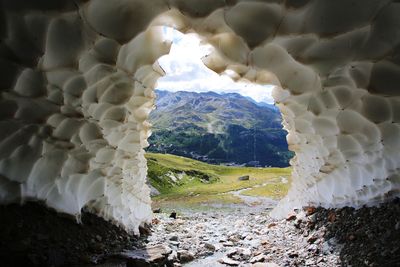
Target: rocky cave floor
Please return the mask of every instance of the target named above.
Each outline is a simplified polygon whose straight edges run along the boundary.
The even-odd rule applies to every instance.
[[[400,201],[397,199],[380,207],[364,208],[357,210],[350,208],[335,209],[309,208],[289,214],[284,220],[274,220],[268,216],[268,211],[253,212],[251,208],[223,210],[214,209],[202,212],[184,211],[179,213],[176,219],[169,217],[169,213],[155,213],[151,227],[147,228],[148,236],[140,238],[128,235],[124,230],[85,212],[82,217],[82,224],[71,223],[72,219],[61,216],[39,204],[31,203],[23,206],[13,205],[0,207],[0,258],[1,266],[132,266],[254,266],[263,267],[288,266],[400,266]]]

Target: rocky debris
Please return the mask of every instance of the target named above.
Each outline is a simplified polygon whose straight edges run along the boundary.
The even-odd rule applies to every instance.
[[[244,175],[246,176],[242,176],[238,177],[238,180],[242,181],[246,181],[250,179],[250,176],[248,175]]]
[[[364,207],[357,210],[353,208],[331,209],[326,209],[318,208],[315,214],[315,228],[325,230],[322,249],[325,251],[331,249],[331,245],[338,246],[342,248],[340,252],[340,258],[342,266],[351,266],[355,267],[362,266],[400,266],[400,228],[395,226],[400,223],[400,200],[396,198],[393,202],[384,204],[379,207]]]
[[[96,264],[103,261],[109,257],[124,250],[132,250],[145,246],[144,241],[109,222],[84,210],[80,218],[81,224],[76,223],[76,218],[55,211],[46,207],[39,202],[29,202],[22,206],[16,204],[0,206],[0,252],[1,266],[71,266],[79,264]]]
[[[193,265],[188,264],[184,266],[253,266],[257,267],[300,266],[326,267],[347,266],[359,267],[364,266],[376,267],[381,266],[400,266],[400,205],[397,201],[383,205],[379,208],[363,208],[358,210],[347,208],[331,210],[321,208],[307,207],[302,210],[291,212],[284,220],[274,220],[268,216],[268,211],[253,213],[246,209],[234,210],[214,210],[206,212],[194,212],[188,211],[176,220],[169,218],[167,214],[155,214],[160,221],[159,225],[153,225],[153,235],[149,237],[149,244],[163,243],[166,239],[171,249],[175,251],[184,250],[190,251],[194,257]],[[172,236],[178,236],[178,241],[168,240]],[[175,262],[179,263],[178,257]]]
[[[180,212],[181,216],[177,220],[169,218],[168,214],[163,213],[154,215],[160,222],[152,227],[153,234],[148,237],[149,245],[162,244],[168,245],[173,251],[170,255],[178,255],[170,258],[176,263],[183,263],[181,249],[190,252],[193,256],[193,265],[185,262],[185,266],[251,266],[259,262],[259,266],[293,266],[306,266],[312,262],[317,264],[308,266],[330,267],[339,265],[339,255],[334,243],[324,244],[324,228],[312,230],[307,228],[308,222],[312,219],[303,212],[295,213],[295,219],[290,221],[284,220],[274,220],[268,216],[268,211],[263,211],[259,213],[253,213],[247,209],[238,210],[215,210],[204,212]],[[307,240],[312,236],[317,238],[312,244]],[[306,231],[308,235],[304,236]]]

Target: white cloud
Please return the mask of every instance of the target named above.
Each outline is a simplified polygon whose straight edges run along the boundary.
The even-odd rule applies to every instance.
[[[205,45],[201,44],[199,39],[196,34],[183,34],[171,28],[164,27],[164,33],[165,38],[173,41],[170,53],[160,58],[159,63],[165,71],[166,75],[158,80],[157,88],[170,91],[185,91],[204,92],[213,91],[219,93],[238,93],[244,96],[250,97],[258,102],[263,102],[272,103],[274,102],[271,96],[273,85],[260,85],[256,84],[235,82],[227,76],[221,76],[207,68],[200,59],[211,52],[211,45]]]

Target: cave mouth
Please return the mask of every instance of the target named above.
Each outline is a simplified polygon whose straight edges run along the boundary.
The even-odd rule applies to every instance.
[[[309,205],[328,207],[375,205],[397,197],[399,192],[399,107],[395,86],[398,82],[397,51],[398,46],[396,2],[372,2],[358,9],[351,3],[324,1],[285,1],[281,4],[256,1],[212,1],[204,3],[156,0],[150,4],[141,0],[120,0],[114,3],[92,0],[79,2],[63,1],[55,5],[43,1],[36,6],[23,1],[16,3],[3,2],[0,19],[4,22],[1,37],[3,46],[0,64],[5,73],[1,78],[2,96],[1,132],[0,193],[1,204],[18,203],[33,199],[43,201],[47,206],[78,218],[83,208],[115,223],[137,232],[140,225],[151,221],[150,191],[146,184],[146,162],[144,149],[151,130],[147,120],[154,104],[154,89],[158,79],[166,74],[156,61],[169,52],[171,43],[162,39],[163,27],[171,27],[185,33],[196,32],[216,49],[201,61],[210,69],[237,79],[246,79],[254,83],[274,85],[273,98],[282,115],[289,148],[296,155],[292,160],[292,185],[288,194],[271,215],[282,217],[294,208]],[[342,11],[350,12],[342,19]]]
[[[154,85],[165,73],[155,61],[169,52],[171,44],[162,39],[163,27],[168,26],[183,32],[194,31],[217,49],[201,60],[210,70],[239,79],[244,78],[255,83],[276,85],[272,95],[282,114],[289,148],[297,154],[292,160],[292,185],[288,194],[270,215],[282,218],[291,210],[305,206],[321,206],[327,208],[375,206],[399,197],[400,188],[400,162],[399,158],[400,114],[398,91],[400,72],[398,56],[400,39],[398,32],[400,4],[396,1],[355,0],[351,1],[205,1],[179,0],[57,1],[43,0],[38,2],[28,1],[2,1],[0,8],[1,68],[0,128],[0,204],[23,203],[30,200],[43,201],[44,205],[79,219],[82,209],[139,234],[139,226],[152,221],[150,190],[146,184],[146,162],[144,149],[151,130],[147,120],[154,104]],[[380,237],[395,237],[387,229],[400,230],[394,214],[378,232]],[[341,237],[344,241],[366,240],[365,244],[375,244],[355,228]],[[341,216],[326,214],[330,222],[340,218],[345,222],[354,211],[350,208],[344,208]],[[384,209],[371,208],[375,213],[363,208],[366,226]],[[36,241],[41,242],[44,236],[39,236]],[[399,263],[395,256],[393,262],[387,264]],[[384,239],[377,244],[386,244]]]
[[[163,27],[164,40],[172,43],[170,52],[157,60],[157,64],[166,74],[159,78],[155,86],[155,109],[151,112],[148,120],[151,124],[152,135],[148,139],[149,147],[145,148],[148,168],[148,180],[153,200],[153,210],[161,204],[168,209],[181,203],[185,206],[196,205],[216,207],[238,206],[272,208],[276,206],[277,201],[287,193],[290,177],[289,161],[292,156],[286,141],[287,133],[282,125],[281,115],[271,95],[274,86],[267,84],[256,84],[230,70],[218,74],[206,67],[201,59],[209,56],[216,49],[211,45],[206,43],[205,38],[191,32],[184,34],[172,28]],[[288,169],[269,169],[262,172],[261,167],[286,168]],[[180,159],[169,155],[181,156]],[[221,187],[230,182],[230,186]]]

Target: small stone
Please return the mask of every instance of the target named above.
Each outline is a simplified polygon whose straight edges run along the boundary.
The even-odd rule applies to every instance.
[[[266,227],[270,228],[275,227],[277,224],[273,222],[271,223]]]
[[[250,259],[250,263],[253,263],[262,262],[266,260],[266,256],[265,254],[261,254],[259,255],[258,255]]]
[[[233,247],[234,245],[234,243],[230,241],[226,241],[228,242],[223,243],[223,246],[228,247]]]
[[[178,241],[178,236],[174,235],[175,236],[172,236],[168,239],[171,241]]]
[[[173,211],[170,215],[169,217],[175,219],[176,219],[177,215],[175,211]]]
[[[313,235],[311,236],[307,239],[307,242],[311,244],[312,244],[318,239],[317,236]]]
[[[295,258],[299,257],[299,254],[296,252],[289,252],[288,255],[289,258]]]
[[[297,214],[293,211],[289,213],[288,214],[286,218],[287,221],[291,221],[296,219],[297,218]]]
[[[156,208],[158,209],[154,209],[153,212],[154,213],[161,213],[161,208]]]
[[[189,262],[193,260],[194,260],[194,255],[188,251],[186,250],[180,250],[176,253],[178,253],[178,257],[181,263],[184,263]]]
[[[250,266],[255,267],[281,267],[277,264],[272,262],[270,262],[260,263],[260,262],[258,263],[253,264]]]
[[[304,208],[306,215],[309,216],[315,213],[316,209],[316,208],[312,206],[308,206]]]
[[[336,220],[336,213],[334,211],[330,211],[328,214],[328,221],[332,223]]]
[[[211,251],[215,251],[216,249],[216,248],[213,244],[209,243],[204,243],[204,247],[209,250]]]
[[[232,266],[237,266],[241,263],[239,261],[233,260],[227,257],[224,257],[219,260],[217,261],[220,263]]]

